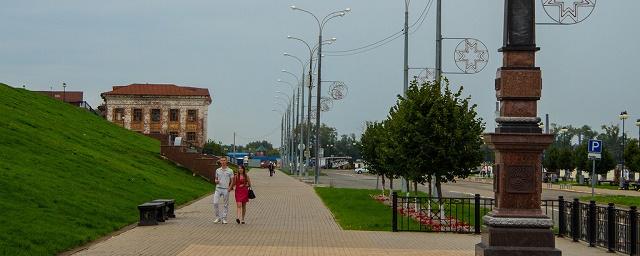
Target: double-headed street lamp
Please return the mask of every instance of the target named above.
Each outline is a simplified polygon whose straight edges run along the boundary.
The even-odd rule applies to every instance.
[[[619,189],[623,187],[622,181],[624,173],[625,167],[625,161],[624,157],[625,145],[626,136],[625,129],[625,121],[629,116],[626,110],[620,113],[619,118],[622,122],[623,126],[622,131],[623,135],[622,142],[622,149],[621,153],[622,167],[620,171]]]
[[[312,102],[311,104],[312,96],[312,83],[313,65],[313,61],[318,59],[313,57],[319,45],[317,44],[312,48],[305,40],[295,37],[291,36],[287,36],[287,39],[291,39],[296,40],[303,43],[307,48],[309,52],[308,75],[309,80],[308,85],[308,96],[307,123],[307,127],[306,147],[311,148],[311,110]],[[337,39],[335,37],[322,42],[323,45],[333,44]],[[310,159],[310,154],[307,158],[308,162]],[[303,87],[303,98],[304,96],[304,85]],[[305,169],[305,176],[306,174],[306,167]]]
[[[315,15],[311,12],[297,7],[295,6],[291,6],[291,9],[295,11],[301,11],[306,13],[314,17],[317,22],[318,28],[318,35],[317,72],[317,95],[320,96],[321,94],[321,84],[322,42],[322,35],[324,27],[328,21],[336,17],[342,17],[352,10],[348,8],[338,11],[332,12],[328,14],[321,20]],[[319,166],[319,152],[320,144],[319,146],[320,134],[320,97],[317,97],[316,108],[316,129],[315,154],[315,162],[316,160],[315,169],[315,184],[319,184],[319,175],[320,171]]]

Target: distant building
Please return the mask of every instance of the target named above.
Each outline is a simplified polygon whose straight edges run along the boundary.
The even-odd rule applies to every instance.
[[[38,93],[43,94],[57,100],[63,101],[67,103],[71,104],[84,109],[97,115],[101,115],[98,111],[92,108],[83,98],[83,91],[32,91]]]
[[[168,134],[172,141],[177,137],[182,137],[185,144],[200,147],[204,146],[207,134],[207,121],[208,107],[212,101],[209,90],[205,88],[188,87],[171,84],[132,84],[125,86],[113,86],[113,90],[100,94],[104,101],[103,112],[106,119],[125,128],[147,134]]]
[[[69,103],[78,106],[82,106],[80,105],[84,104],[83,93],[82,91],[33,91],[35,92],[43,94],[55,99]]]

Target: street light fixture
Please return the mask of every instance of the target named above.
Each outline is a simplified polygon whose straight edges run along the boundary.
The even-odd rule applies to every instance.
[[[638,128],[638,143],[640,147],[640,119],[637,119],[635,123]]]
[[[626,137],[625,128],[625,121],[629,116],[626,110],[620,113],[619,118],[622,122],[623,126],[622,127],[622,149],[621,153],[622,167],[620,171],[620,175],[619,186],[621,188],[623,187],[622,182],[624,172],[625,168],[625,158],[624,160],[625,144]]]
[[[314,14],[311,12],[292,5],[290,6],[292,10],[305,12],[310,15],[316,20],[318,27],[318,43],[317,74],[318,72],[317,81],[317,95],[321,95],[321,82],[322,78],[321,74],[322,62],[322,37],[324,26],[330,20],[336,17],[342,17],[352,10],[349,8],[345,8],[345,9],[329,13],[321,20]],[[319,148],[320,132],[320,111],[321,113],[320,107],[321,103],[320,102],[321,97],[317,97],[316,108],[316,134],[315,158],[316,162],[315,169],[315,176],[314,183],[317,184],[319,183],[319,175],[320,171],[319,166],[319,150],[316,150]]]
[[[63,102],[66,102],[66,88],[67,86],[65,82],[64,81],[62,86],[63,88]]]

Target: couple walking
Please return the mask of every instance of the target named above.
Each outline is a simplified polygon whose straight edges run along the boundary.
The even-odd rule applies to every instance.
[[[229,191],[235,191],[236,206],[237,214],[236,223],[241,224],[245,224],[246,204],[249,199],[249,190],[251,186],[251,182],[243,165],[239,166],[237,174],[234,174],[233,170],[228,167],[227,158],[220,158],[220,163],[221,167],[216,170],[214,179],[216,186],[213,201],[215,218],[214,223],[220,223],[227,224],[227,217],[229,202]],[[221,213],[219,209],[219,204],[222,199],[223,208]]]

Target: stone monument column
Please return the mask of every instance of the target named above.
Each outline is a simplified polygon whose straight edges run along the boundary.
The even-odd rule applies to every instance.
[[[543,150],[553,142],[553,135],[543,134],[539,125],[540,119],[537,112],[537,103],[541,96],[542,82],[540,68],[535,66],[535,52],[539,50],[535,42],[535,0],[505,0],[504,32],[503,46],[499,51],[503,53],[503,66],[498,69],[495,84],[496,95],[500,105],[500,116],[496,118],[497,126],[494,133],[484,134],[485,142],[496,152],[496,166],[494,173],[495,208],[485,217],[481,243],[476,245],[476,256],[511,255],[524,255],[528,256],[549,255],[558,256],[562,253],[555,248],[555,238],[552,231],[553,221],[541,212],[542,174],[541,158]]]

